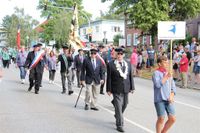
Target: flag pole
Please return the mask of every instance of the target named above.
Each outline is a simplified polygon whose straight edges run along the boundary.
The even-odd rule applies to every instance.
[[[171,69],[169,71],[171,76],[172,76],[170,79],[170,82],[169,87],[171,91],[171,89],[172,83],[173,74],[172,70],[173,62],[172,51],[173,53],[173,40],[170,40],[170,65],[169,69]]]

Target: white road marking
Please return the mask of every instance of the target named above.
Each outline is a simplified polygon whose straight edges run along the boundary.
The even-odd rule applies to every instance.
[[[124,116],[124,120],[131,124],[140,128],[149,133],[154,133],[154,131],[152,131],[152,130],[145,127],[129,119],[125,117]],[[99,104],[98,105],[99,107],[111,114],[114,115],[114,112],[104,107]],[[61,88],[62,88],[62,86],[56,83],[54,83],[55,85]],[[79,94],[75,92],[73,93],[78,96]],[[85,98],[83,96],[79,96],[83,99]]]
[[[200,107],[189,104],[179,101],[176,101],[174,102],[188,107],[200,110]]]

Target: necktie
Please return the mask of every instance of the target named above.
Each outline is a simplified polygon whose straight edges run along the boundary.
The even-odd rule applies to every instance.
[[[93,68],[95,71],[95,66],[96,68],[95,63],[94,59],[93,58],[92,63]]]
[[[125,66],[123,66],[122,62],[119,62],[120,65],[123,72],[125,72]]]

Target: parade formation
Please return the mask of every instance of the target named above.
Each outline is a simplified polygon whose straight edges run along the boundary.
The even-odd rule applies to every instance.
[[[55,103],[60,104],[58,99],[62,97],[63,100],[66,96],[68,100],[68,110],[63,110],[66,105],[60,105],[62,111],[71,112],[68,116],[73,116],[73,118],[67,120],[63,117],[60,118],[64,121],[70,121],[68,127],[74,127],[78,123],[77,128],[73,128],[68,131],[65,129],[60,129],[56,131],[44,130],[38,131],[43,133],[54,132],[84,132],[90,131],[93,132],[115,132],[114,128],[118,132],[147,132],[166,133],[171,132],[184,133],[189,130],[193,133],[199,133],[200,129],[197,124],[200,122],[199,116],[200,104],[195,100],[200,98],[198,94],[200,89],[200,46],[197,37],[193,36],[184,42],[179,40],[186,40],[186,25],[184,25],[184,30],[179,32],[179,24],[185,24],[186,21],[166,21],[171,25],[159,28],[159,23],[164,21],[156,22],[158,33],[157,37],[149,44],[139,44],[139,39],[144,36],[151,32],[141,32],[140,36],[134,34],[133,38],[137,45],[129,45],[128,36],[124,39],[125,43],[123,43],[123,38],[118,38],[117,44],[113,42],[107,42],[108,34],[104,31],[104,35],[103,42],[92,41],[92,30],[84,31],[89,33],[88,39],[85,43],[80,37],[78,15],[81,14],[78,3],[74,3],[71,9],[72,13],[68,34],[63,35],[67,38],[64,42],[54,38],[54,45],[46,45],[47,40],[40,38],[35,39],[26,45],[20,41],[20,30],[17,31],[16,45],[0,46],[0,92],[3,98],[7,99],[3,95],[8,89],[6,83],[16,81],[14,89],[23,88],[23,95],[35,98],[34,105],[38,96],[46,97],[49,92],[44,90],[52,89],[51,96],[56,93],[57,88],[61,94],[56,96],[43,107],[37,108],[42,110],[46,106],[52,106],[52,112],[57,112],[53,108]],[[47,0],[39,2],[43,3],[37,8],[45,8],[43,13],[53,8],[63,8],[57,7]],[[136,111],[135,118],[141,120],[139,124],[128,118],[132,115],[132,110]],[[194,129],[185,127],[185,131],[181,124],[185,122],[194,125]],[[6,133],[13,130],[9,130],[0,125],[0,133]],[[196,114],[194,123],[189,115],[193,113],[193,109]],[[120,31],[120,27],[112,27],[113,32]],[[98,130],[91,126],[94,124],[103,128]],[[104,125],[109,125],[107,120],[112,121],[112,127],[107,127]],[[18,75],[8,75],[14,71],[18,71]],[[24,131],[17,128],[16,132],[27,132],[24,127]],[[80,114],[84,113],[85,117],[80,121]],[[113,118],[108,117],[105,112],[109,112]],[[0,107],[6,107],[1,100]],[[188,114],[184,114],[180,110],[186,110]],[[180,99],[187,99],[186,102],[180,102]],[[97,34],[99,31],[99,27],[95,26]],[[197,86],[197,90],[193,90],[193,85]],[[0,118],[5,114],[0,111]],[[87,127],[82,128],[86,123]],[[145,77],[145,75],[150,75],[150,77]],[[191,95],[195,92],[195,97]],[[102,119],[103,122],[97,123]],[[49,17],[47,21],[51,22]],[[10,80],[8,77],[14,77]],[[53,125],[56,127],[56,121]],[[47,117],[44,121],[48,121]],[[87,123],[83,120],[87,119]],[[91,26],[89,21],[88,26]],[[194,99],[195,102],[190,102]],[[42,125],[39,126],[42,130]],[[130,128],[134,125],[133,129]],[[109,128],[110,130],[104,129]]]

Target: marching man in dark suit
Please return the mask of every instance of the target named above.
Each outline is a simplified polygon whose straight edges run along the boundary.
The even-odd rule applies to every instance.
[[[101,85],[104,81],[103,80],[105,75],[103,73],[103,69],[102,65],[103,65],[101,61],[97,58],[96,59],[97,49],[92,49],[90,50],[91,54],[90,52],[91,56],[84,59],[82,68],[81,73],[81,83],[83,86],[86,82],[86,86],[85,103],[85,110],[88,110],[90,104],[90,109],[93,110],[97,111],[100,110],[96,107],[97,99],[100,89],[100,83]],[[90,101],[91,99],[91,103]]]
[[[29,73],[29,79],[30,85],[28,89],[28,91],[31,91],[33,86],[35,85],[35,94],[39,94],[39,90],[42,78],[42,77],[44,66],[43,67],[45,58],[44,55],[41,59],[40,57],[38,64],[37,62],[36,65],[32,68],[31,69]],[[27,58],[25,62],[25,68],[29,69],[36,55],[39,54],[40,45],[42,44],[39,43],[37,44],[36,44],[32,47],[34,47],[33,51],[29,52],[27,56]]]
[[[131,68],[130,63],[129,63],[123,59],[124,51],[122,48],[117,48],[115,49],[116,55],[116,59],[112,61],[109,62],[107,66],[107,84],[106,89],[109,96],[112,94],[113,95],[113,99],[112,103],[114,106],[115,110],[115,114],[117,130],[120,132],[124,132],[123,125],[124,127],[124,121],[123,114],[127,106],[128,102],[128,96],[129,92],[133,92],[135,90],[134,81],[132,76],[132,72]]]
[[[72,71],[69,70],[73,61],[73,58],[69,50],[68,46],[64,46],[62,47],[63,49],[63,53],[58,56],[58,60],[57,63],[60,62],[61,62],[61,63],[60,67],[61,65],[60,74],[61,72],[62,87],[63,89],[62,94],[65,94],[66,92],[66,79],[67,77],[68,85],[68,95],[69,95],[73,94],[71,76],[70,72]]]
[[[74,66],[76,70],[77,84],[77,85],[80,89],[81,84],[80,83],[81,70],[84,58],[85,58],[84,55],[83,49],[80,49],[78,50],[79,54],[75,56],[74,62]]]

